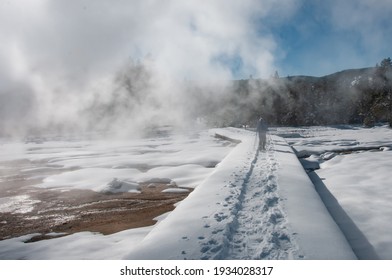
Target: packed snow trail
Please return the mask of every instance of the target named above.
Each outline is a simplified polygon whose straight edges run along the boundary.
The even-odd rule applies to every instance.
[[[275,174],[277,167],[277,163],[274,157],[274,152],[269,145],[266,152],[257,152],[248,176],[245,180],[243,186],[243,194],[239,202],[240,209],[236,218],[236,227],[231,238],[231,243],[226,258],[231,259],[288,259],[293,250],[293,246],[287,231],[285,229],[285,219],[284,214],[279,206],[279,196],[277,193],[277,184]]]
[[[249,157],[251,163],[248,170],[245,175],[243,181],[236,181],[237,184],[232,185],[233,189],[230,196],[225,199],[228,205],[233,205],[231,213],[232,217],[231,221],[227,223],[224,242],[219,253],[215,255],[211,255],[210,246],[215,241],[208,240],[204,243],[205,253],[203,257],[205,259],[215,258],[224,259],[289,259],[293,258],[296,251],[296,247],[295,242],[292,242],[287,226],[285,214],[281,208],[276,175],[278,164],[275,158],[272,141],[269,141],[265,151],[259,151],[255,149],[254,155]],[[216,215],[215,217],[218,222],[222,219],[222,215]],[[216,253],[213,249],[212,253]]]

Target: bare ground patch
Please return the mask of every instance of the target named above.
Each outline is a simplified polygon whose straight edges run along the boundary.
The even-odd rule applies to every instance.
[[[69,190],[45,189],[30,187],[40,182],[40,178],[28,179],[17,172],[20,167],[20,162],[13,168],[0,172],[0,199],[10,199],[24,196],[28,198],[11,211],[0,211],[0,240],[7,239],[33,233],[42,234],[31,238],[30,242],[56,237],[62,235],[53,235],[49,233],[64,233],[64,235],[85,231],[99,232],[103,234],[110,234],[128,229],[153,225],[157,222],[153,219],[160,215],[173,210],[176,203],[184,199],[192,189],[187,192],[161,192],[166,189],[174,186],[164,183],[155,183],[153,187],[148,183],[142,183],[140,193],[99,193],[88,190]],[[49,169],[40,171],[41,175],[47,172],[54,173],[63,171]],[[26,205],[32,207],[26,210]]]

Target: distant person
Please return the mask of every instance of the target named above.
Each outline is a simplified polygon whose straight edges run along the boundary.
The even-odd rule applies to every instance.
[[[261,150],[265,150],[266,142],[266,135],[268,130],[268,126],[265,120],[261,117],[260,117],[257,124],[257,132],[259,136],[259,149]]]

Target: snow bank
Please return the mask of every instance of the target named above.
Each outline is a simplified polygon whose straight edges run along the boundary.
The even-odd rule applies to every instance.
[[[392,168],[392,155],[390,151],[392,146],[392,131],[387,125],[370,128],[365,128],[357,126],[282,128],[276,129],[278,134],[283,132],[286,136],[291,134],[295,136],[286,139],[293,145],[300,156],[311,156],[300,160],[307,166],[316,171],[309,173],[312,180],[316,186],[319,193],[334,219],[342,230],[358,258],[365,259],[392,259],[392,239],[390,235],[392,229],[390,223],[392,216],[389,205],[392,198],[391,181],[390,175]]]
[[[98,168],[85,168],[79,170],[64,172],[60,174],[49,176],[43,180],[43,183],[35,186],[44,188],[81,189],[88,189],[99,192],[105,192],[119,190],[125,191],[137,190],[137,186],[135,184],[122,187],[118,184],[114,184],[116,180],[128,181],[132,182],[132,178],[138,176],[141,172],[135,169],[120,169]]]
[[[119,179],[115,178],[100,192],[109,193],[113,193],[132,192],[136,193],[140,192],[140,187],[138,183],[134,182],[127,181],[121,180],[117,180]]]
[[[82,232],[62,237],[30,243],[23,243],[37,234],[26,235],[21,237],[0,241],[0,259],[7,260],[19,259],[42,260],[107,260],[121,259],[124,255],[128,253],[130,244],[136,244],[141,241],[144,236],[151,230],[151,226],[142,228],[127,230],[111,235],[103,235],[98,233],[88,232]],[[54,234],[48,234],[49,236]]]
[[[278,181],[288,219],[293,230],[296,234],[299,247],[307,259],[354,259],[356,258],[346,239],[337,225],[331,217],[315,189],[313,184],[304,170],[293,151],[282,138],[275,137],[276,156],[279,163]]]
[[[359,243],[354,240],[353,241],[356,250],[368,250],[361,253],[365,259],[375,258],[373,251],[371,256],[368,251],[373,249],[378,256],[383,259],[392,259],[392,241],[391,237],[392,225],[390,222],[392,215],[391,203],[392,199],[391,182],[392,154],[389,150],[382,152],[368,152],[337,156],[333,159],[322,164],[321,169],[316,171],[319,178],[324,178],[323,183],[333,195],[339,204],[354,223],[357,228],[364,236]],[[352,228],[348,228],[348,236],[359,239]],[[365,248],[367,242],[374,248]]]

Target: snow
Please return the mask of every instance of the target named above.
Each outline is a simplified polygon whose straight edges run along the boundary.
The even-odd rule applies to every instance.
[[[195,187],[211,172],[213,167],[225,156],[230,149],[230,143],[223,141],[219,141],[210,136],[208,132],[200,132],[187,135],[174,135],[170,137],[153,138],[141,140],[117,141],[50,141],[37,143],[3,143],[0,150],[0,158],[5,161],[26,159],[32,162],[47,161],[51,168],[64,169],[76,169],[45,177],[42,184],[36,187],[71,189],[69,188],[88,189],[99,192],[118,191],[111,182],[115,179],[125,182],[119,190],[123,191],[127,190],[133,192],[138,190],[137,183],[148,181],[154,178],[163,178],[175,182],[178,186],[187,187]],[[22,171],[26,174],[40,170],[36,168],[27,168]],[[36,175],[32,178],[40,177]]]
[[[187,190],[181,187],[191,187],[195,190],[171,212],[159,218],[160,222],[150,227],[129,230],[105,236],[97,233],[85,232],[32,243],[24,243],[31,235],[0,241],[0,259],[321,259],[392,258],[392,245],[389,202],[391,197],[390,183],[392,131],[384,126],[368,129],[353,126],[335,127],[280,128],[271,129],[271,136],[266,151],[257,151],[254,131],[230,128],[214,129],[195,135],[183,137],[172,135],[168,137],[139,140],[131,143],[122,142],[86,141],[50,141],[39,144],[31,143],[2,143],[0,154],[2,160],[27,159],[31,161],[47,160],[64,172],[48,176],[36,187],[55,188],[86,188],[98,191],[138,191],[139,182],[155,183],[168,182],[176,185],[168,191]],[[216,140],[214,134],[241,141],[234,146],[230,141]],[[0,208],[7,201],[2,198]],[[301,162],[310,173],[306,173]]]
[[[132,245],[140,242],[151,229],[149,226],[142,228],[127,230],[114,234],[105,236],[99,233],[87,232],[81,232],[66,236],[30,243],[23,242],[30,239],[36,234],[32,234],[16,238],[0,241],[0,259],[19,259],[42,260],[63,260],[72,259],[81,260],[85,259],[94,260],[101,260],[122,259],[124,255],[128,253],[129,249]]]
[[[102,192],[109,193],[115,193],[132,192],[139,193],[140,187],[140,186],[138,183],[134,182],[123,181],[119,180],[116,178],[114,178],[102,191]]]
[[[270,142],[267,152],[259,152],[255,149],[253,132],[234,129],[215,130],[215,132],[241,141],[221,163],[217,169],[184,201],[164,220],[147,235],[126,257],[133,259],[353,259],[355,256],[343,235],[328,213],[306,174],[303,170],[293,152],[282,138],[274,137]],[[304,198],[310,202],[303,203]]]
[[[382,126],[371,128],[365,128],[358,126],[340,125],[342,126],[328,127],[313,127],[291,128],[277,128],[276,132],[278,135],[289,136],[288,143],[293,146],[299,157],[305,157],[316,154],[319,155],[325,154],[329,152],[340,152],[349,151],[378,149],[381,147],[391,147],[392,130],[386,126]]]
[[[364,234],[378,256],[383,259],[392,259],[392,244],[391,240],[392,224],[386,223],[392,216],[392,211],[391,207],[392,193],[391,188],[392,154],[390,151],[378,152],[370,152],[366,152],[344,155],[339,155],[327,162],[321,164],[321,169],[316,172],[320,178],[325,178],[323,182],[338,201],[348,215],[359,229]]]
[[[302,128],[301,137],[289,139],[291,143],[301,156],[312,154],[312,160],[317,160],[320,168],[310,174],[319,192],[334,218],[341,228],[357,256],[364,259],[392,259],[392,240],[390,236],[392,226],[389,222],[392,216],[392,211],[390,205],[392,194],[391,186],[392,156],[390,149],[392,145],[392,130],[385,125],[373,128],[352,127],[350,130],[346,127],[322,127]]]
[[[21,214],[31,212],[34,208],[34,204],[38,203],[41,201],[37,200],[30,199],[30,196],[26,195],[17,195],[19,196],[1,197],[0,200],[0,212],[7,213],[7,212],[15,214]]]
[[[49,176],[43,180],[42,184],[37,185],[38,187],[53,188],[62,188],[69,189],[73,188],[82,189],[90,189],[96,191],[106,192],[111,190],[115,190],[118,185],[114,184],[115,180],[119,179],[124,180],[137,176],[140,172],[135,169],[120,169],[98,168],[86,168],[78,170],[65,172],[60,174]],[[129,184],[128,190],[138,190],[138,185],[136,184]]]
[[[181,188],[169,188],[164,190],[161,192],[168,193],[185,193],[189,192],[189,190]]]
[[[283,199],[285,199],[285,204],[289,222],[292,226],[294,232],[298,233],[296,236],[298,240],[299,246],[303,251],[304,257],[308,259],[351,259],[355,257],[350,247],[342,233],[327,211],[309,178],[302,167],[298,164],[298,160],[290,147],[282,140],[277,143],[277,158],[280,163],[280,171],[278,175],[280,187]]]

